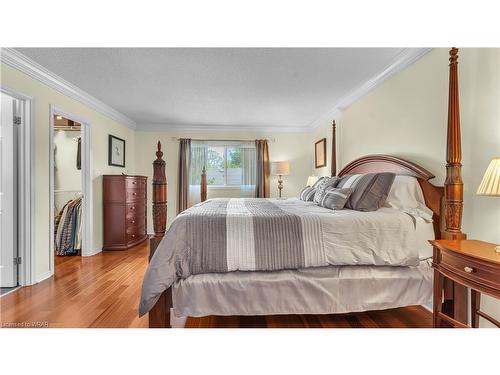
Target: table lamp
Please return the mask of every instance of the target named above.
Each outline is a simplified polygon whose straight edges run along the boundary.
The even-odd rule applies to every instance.
[[[282,194],[283,184],[282,176],[289,175],[290,170],[290,166],[288,161],[277,161],[271,163],[271,174],[274,175],[278,176],[278,180],[279,198],[280,199],[282,198]]]
[[[490,163],[483,177],[476,194],[480,195],[491,196],[500,196],[500,157],[494,157]],[[500,246],[495,246],[495,251],[500,254]]]

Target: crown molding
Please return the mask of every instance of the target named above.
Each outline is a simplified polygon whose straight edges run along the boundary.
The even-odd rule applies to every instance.
[[[14,68],[46,85],[71,98],[122,124],[132,129],[136,129],[136,123],[131,119],[74,85],[37,63],[21,53],[12,48],[0,48],[0,61]]]
[[[226,125],[216,125],[208,124],[204,125],[182,124],[167,124],[157,123],[155,124],[137,124],[136,131],[159,131],[182,132],[191,132],[189,131],[198,132],[245,132],[278,133],[304,133],[311,132],[311,127],[284,127],[270,126]]]
[[[405,49],[398,54],[393,61],[381,72],[374,76],[364,83],[353,90],[343,97],[335,104],[333,108],[319,117],[311,123],[308,126],[311,131],[321,125],[330,120],[336,115],[345,110],[351,105],[358,100],[380,85],[385,81],[399,72],[403,70],[421,58],[426,54],[432,50],[432,48],[417,48],[415,49]]]

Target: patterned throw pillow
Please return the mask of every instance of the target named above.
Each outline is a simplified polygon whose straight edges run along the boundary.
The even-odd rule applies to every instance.
[[[317,186],[315,195],[314,196],[314,203],[319,204],[325,192],[328,188],[334,187],[339,178],[335,177],[326,177],[321,180],[321,181]]]
[[[300,199],[304,201],[313,201],[317,186],[319,185],[324,178],[325,177],[320,177],[312,186],[308,186],[302,190],[302,191],[299,196]]]
[[[334,210],[339,210],[343,209],[350,196],[353,191],[351,188],[347,188],[341,189],[331,187],[326,190],[319,204],[320,206]]]
[[[350,175],[346,175],[340,178],[335,186],[337,188],[352,188],[353,191],[344,207],[360,211],[373,211],[377,210],[384,205],[386,199],[395,178],[395,173],[383,173],[374,173]]]
[[[312,185],[313,188],[317,188],[321,182],[322,182],[325,177],[323,176],[321,177],[319,177],[317,181]]]

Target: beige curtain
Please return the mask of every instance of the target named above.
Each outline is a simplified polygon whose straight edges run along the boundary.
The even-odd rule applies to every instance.
[[[207,164],[207,159],[208,145],[203,141],[197,141],[193,140],[191,143],[191,155],[189,184],[188,203],[188,208],[200,202],[201,200],[201,176],[203,168],[206,168]]]
[[[268,198],[270,195],[270,166],[268,144],[267,140],[255,140],[257,162],[256,175],[256,179],[255,198]]]
[[[180,213],[188,208],[189,184],[189,180],[191,157],[191,139],[180,139],[179,146],[179,156],[178,175],[177,198],[177,213]]]
[[[240,197],[245,198],[252,198],[256,196],[256,169],[257,165],[256,154],[256,149],[254,144],[243,144],[240,146],[241,154],[241,161],[242,181],[240,187]]]

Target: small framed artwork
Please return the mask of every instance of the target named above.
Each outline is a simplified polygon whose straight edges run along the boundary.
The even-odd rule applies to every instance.
[[[315,168],[325,167],[327,163],[326,162],[326,138],[323,138],[315,143]]]
[[[108,163],[110,166],[125,167],[125,140],[109,134],[108,139]]]

